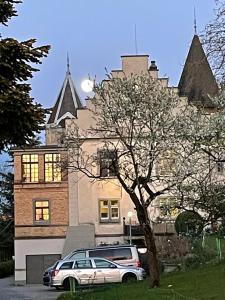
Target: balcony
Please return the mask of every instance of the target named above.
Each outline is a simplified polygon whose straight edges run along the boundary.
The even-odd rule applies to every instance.
[[[153,228],[155,236],[156,235],[172,235],[176,233],[175,231],[174,224],[173,222],[164,222],[160,223],[153,223]],[[138,224],[133,225],[132,223],[131,228],[132,237],[140,237],[144,235],[141,226]],[[130,232],[130,226],[129,224],[125,224],[125,221],[124,223],[124,236],[129,236]]]

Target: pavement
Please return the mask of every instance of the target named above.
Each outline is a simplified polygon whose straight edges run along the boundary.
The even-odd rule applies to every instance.
[[[55,288],[51,288],[44,286],[40,284],[36,284],[21,286],[15,286],[14,281],[14,276],[0,279],[0,300],[56,300],[58,296],[64,292],[63,290],[56,290]]]

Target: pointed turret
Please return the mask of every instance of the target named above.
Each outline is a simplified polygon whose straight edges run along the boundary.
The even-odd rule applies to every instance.
[[[65,119],[68,118],[76,118],[77,116],[77,109],[82,107],[82,104],[80,99],[73,82],[70,71],[68,58],[67,60],[67,70],[65,79],[62,87],[56,101],[51,113],[47,122],[47,125],[51,125],[55,126],[60,125],[63,127],[65,126]]]
[[[218,91],[218,86],[207,59],[200,41],[198,35],[195,34],[192,41],[189,51],[178,86],[180,96],[186,96],[190,102],[194,102],[198,105],[201,105],[205,107],[212,107],[212,104],[210,100],[210,96],[215,96]]]

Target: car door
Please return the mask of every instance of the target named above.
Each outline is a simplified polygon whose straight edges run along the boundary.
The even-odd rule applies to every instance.
[[[107,283],[120,282],[121,280],[120,275],[120,271],[116,264],[113,263],[107,260],[98,258],[95,258],[94,261],[95,266],[96,270],[96,275],[98,279],[99,283]]]
[[[80,284],[83,285],[87,285],[100,283],[99,280],[99,276],[98,278],[96,270],[97,269],[93,268],[92,260],[90,259],[83,259],[79,260],[76,260],[75,264],[74,265],[74,272],[75,272]]]

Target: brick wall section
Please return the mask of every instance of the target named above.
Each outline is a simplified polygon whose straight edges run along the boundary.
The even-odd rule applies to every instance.
[[[57,183],[41,184],[17,184],[14,186],[15,206],[15,238],[25,236],[50,236],[54,236],[65,235],[67,225],[69,221],[68,212],[68,186],[67,182]],[[42,227],[34,222],[34,200],[49,200],[50,212],[50,222],[48,227],[42,226]],[[29,227],[17,227],[22,225],[27,226]],[[33,225],[35,227],[30,227]],[[64,225],[65,227],[61,226]]]
[[[45,178],[44,169],[44,154],[39,154],[38,158],[39,162],[39,164],[37,165],[39,165],[38,169],[39,175],[39,181],[40,183],[44,182]]]
[[[15,236],[16,238],[23,237],[52,237],[50,238],[59,237],[65,237],[66,235],[67,230],[67,226],[46,227],[40,226],[36,226],[34,227],[16,227],[15,230]]]
[[[14,158],[14,181],[15,183],[20,182],[21,182],[22,174],[22,165],[21,167],[22,157],[20,153],[20,155],[16,155],[15,153]]]

